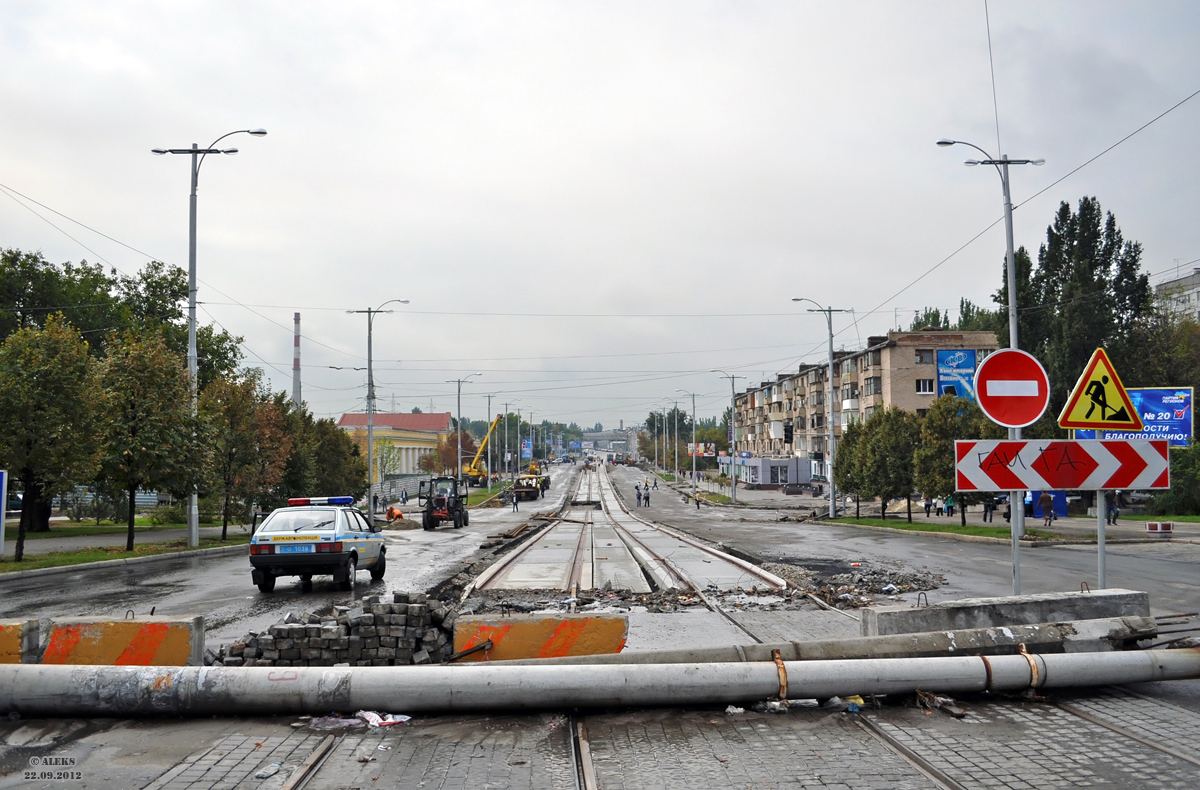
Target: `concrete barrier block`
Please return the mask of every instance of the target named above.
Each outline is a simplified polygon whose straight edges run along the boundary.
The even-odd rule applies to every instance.
[[[39,629],[38,620],[0,620],[0,663],[18,664],[23,663],[36,663],[39,641]]]
[[[872,636],[980,628],[1127,617],[1150,617],[1150,612],[1147,592],[1119,589],[1107,589],[1090,592],[1070,592],[941,601],[924,608],[907,605],[865,608],[861,612],[861,635]]]
[[[619,653],[626,643],[628,632],[627,617],[614,615],[549,615],[525,614],[509,616],[459,616],[454,625],[454,651],[459,652],[492,639],[493,646],[490,650],[465,657],[462,661],[490,661]]]
[[[203,616],[187,617],[143,617],[127,620],[117,620],[99,617],[57,618],[50,621],[41,655],[41,664],[164,666],[202,665],[204,642]]]

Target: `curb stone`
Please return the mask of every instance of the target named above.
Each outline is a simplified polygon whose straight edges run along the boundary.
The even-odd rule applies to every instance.
[[[875,525],[842,523],[823,520],[817,520],[805,523],[825,526],[884,531],[894,534],[913,535],[970,542],[980,542],[1011,546],[1011,539],[942,532],[900,529]],[[1105,545],[1138,544],[1194,543],[1200,544],[1200,540],[1187,538],[1174,538],[1167,540],[1160,538],[1106,538]],[[1035,548],[1069,545],[1097,545],[1097,540],[1077,539],[1048,539],[1032,541],[1021,540],[1020,545],[1024,547]]]
[[[0,581],[39,577],[99,568],[116,567],[131,564],[140,564],[161,560],[248,552],[248,543],[166,553],[141,557],[125,558],[19,571],[0,573]]]

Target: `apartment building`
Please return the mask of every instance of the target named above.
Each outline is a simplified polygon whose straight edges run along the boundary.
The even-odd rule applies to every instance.
[[[869,337],[866,349],[834,352],[832,425],[837,438],[845,427],[887,406],[894,406],[922,415],[943,391],[969,395],[970,379],[983,357],[1000,347],[993,332],[924,330]],[[765,485],[827,480],[828,362],[802,365],[795,373],[780,374],[738,395],[735,400],[736,452],[740,481]],[[753,459],[780,459],[792,457],[808,460],[809,467],[800,466],[799,475],[776,472],[777,465],[764,466]],[[770,480],[768,476],[788,475],[789,480]]]
[[[1165,281],[1155,286],[1155,297],[1165,308],[1181,316],[1188,316],[1200,321],[1200,268],[1194,268],[1192,274]]]

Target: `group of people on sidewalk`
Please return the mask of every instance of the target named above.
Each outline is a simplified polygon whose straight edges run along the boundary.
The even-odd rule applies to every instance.
[[[651,488],[648,480],[643,484],[635,484],[635,492],[638,506],[644,506],[648,507],[650,503],[650,494]],[[657,490],[657,479],[655,479],[653,488]]]

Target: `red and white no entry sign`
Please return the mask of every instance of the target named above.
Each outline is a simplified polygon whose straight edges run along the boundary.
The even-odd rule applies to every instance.
[[[1029,353],[1016,349],[1003,349],[986,357],[975,374],[975,391],[978,402],[985,415],[998,424],[1010,428],[1018,428],[1028,426],[1039,419],[1049,405],[1049,383],[1047,374],[1039,361]]]

